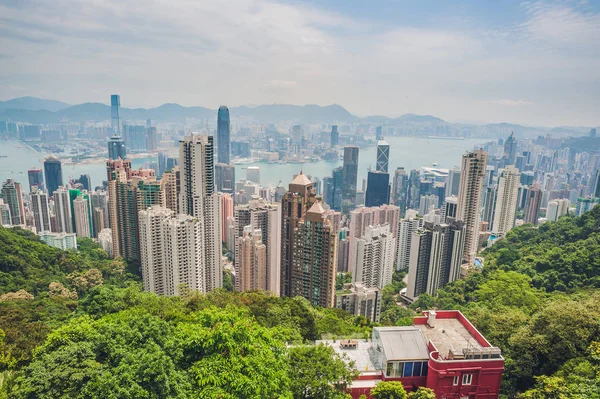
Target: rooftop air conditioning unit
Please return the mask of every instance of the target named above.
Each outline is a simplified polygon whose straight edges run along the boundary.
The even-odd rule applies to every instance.
[[[428,316],[427,323],[429,327],[433,328],[435,327],[435,323],[436,317],[437,315],[435,311],[431,310],[428,312]]]

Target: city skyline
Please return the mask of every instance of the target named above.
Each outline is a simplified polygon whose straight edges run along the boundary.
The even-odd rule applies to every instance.
[[[1,2],[0,9],[5,18],[0,25],[7,33],[1,54],[5,73],[0,79],[2,100],[28,95],[59,99],[67,102],[104,101],[106,88],[123,95],[133,107],[149,107],[164,102],[179,102],[185,105],[296,103],[342,104],[358,115],[432,114],[451,121],[506,121],[536,125],[595,125],[598,102],[598,71],[599,51],[600,9],[597,3],[568,1],[503,1],[482,4],[465,0],[455,7],[440,1],[431,4],[378,2],[368,6],[355,1],[344,3],[329,0],[318,4],[261,0],[239,0],[232,8],[209,3],[165,2],[141,9],[132,1],[93,4],[68,1],[56,6],[26,2]],[[138,90],[152,80],[153,91]],[[197,79],[197,70],[201,65],[205,79]],[[148,22],[140,26],[138,18]]]

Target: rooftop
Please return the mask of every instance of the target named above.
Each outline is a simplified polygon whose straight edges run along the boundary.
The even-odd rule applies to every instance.
[[[392,360],[425,359],[429,359],[429,353],[426,341],[420,329],[412,325],[407,327],[383,327],[375,328],[379,334],[385,356],[388,361]]]
[[[357,339],[357,348],[343,348],[340,343],[340,340],[332,341],[334,340],[322,340],[316,341],[317,344],[322,343],[332,347],[338,354],[347,356],[349,361],[354,361],[357,369],[362,375],[368,372],[375,372],[380,368],[376,366],[377,364],[377,357],[372,345],[371,340],[366,341],[363,339]]]
[[[298,185],[302,185],[303,186],[312,184],[312,183],[308,177],[302,173],[302,170],[293,180],[290,184]]]

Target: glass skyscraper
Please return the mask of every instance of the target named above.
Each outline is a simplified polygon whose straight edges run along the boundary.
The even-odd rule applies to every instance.
[[[62,174],[62,167],[61,162],[55,155],[50,155],[45,159],[44,164],[45,179],[49,195],[52,196],[54,192],[58,187],[63,185]]]
[[[355,146],[348,146],[344,148],[343,170],[342,205],[342,211],[346,213],[352,210],[356,207],[356,197],[357,185],[358,169],[359,147]]]
[[[119,116],[120,108],[120,95],[114,94],[111,97],[111,124],[114,134],[121,134],[120,123],[120,114]]]
[[[221,106],[218,111],[217,129],[217,133],[218,163],[229,164],[230,162],[230,115],[227,106]]]
[[[108,143],[108,158],[112,160],[123,159],[123,161],[126,157],[126,148],[124,140],[119,135],[115,134],[110,139]]]
[[[365,196],[365,207],[371,207],[380,206],[384,204],[389,204],[390,191],[389,180],[389,174],[384,172],[374,171],[369,171],[368,173],[367,188]]]

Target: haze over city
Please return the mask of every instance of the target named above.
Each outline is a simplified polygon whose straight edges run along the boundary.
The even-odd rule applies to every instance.
[[[490,2],[342,1],[306,2],[251,0],[224,2],[156,1],[150,6],[132,0],[92,2],[68,1],[57,2],[1,0],[0,5],[0,63],[0,101],[27,95],[64,101],[71,104],[93,101],[106,103],[106,93],[119,92],[131,107],[152,107],[169,102],[215,108],[217,104],[239,105],[280,103],[295,104],[340,104],[358,116],[375,115],[397,116],[407,113],[430,114],[452,122],[507,122],[547,126],[597,126],[600,84],[600,9],[597,1],[504,1]]]

